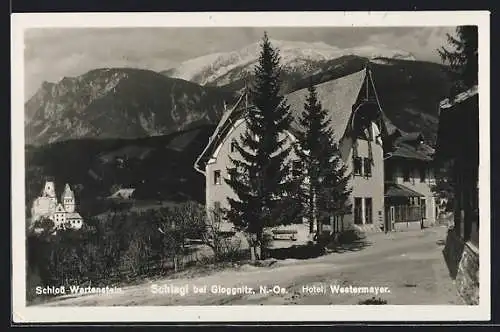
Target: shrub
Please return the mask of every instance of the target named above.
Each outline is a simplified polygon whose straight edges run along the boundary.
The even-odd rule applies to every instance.
[[[101,220],[91,220],[91,227],[78,230],[58,230],[55,234],[52,230],[52,223],[43,222],[46,232],[34,233],[27,228],[27,262],[28,270],[26,295],[29,300],[34,297],[29,288],[35,284],[46,285],[61,285],[91,283],[97,286],[107,284],[111,281],[120,281],[137,276],[148,276],[165,271],[171,267],[180,268],[197,259],[196,249],[190,246],[189,239],[196,238],[202,239],[202,243],[211,247],[214,254],[211,259],[219,262],[228,261],[234,262],[246,258],[248,252],[242,251],[241,240],[234,237],[227,237],[220,227],[220,223],[208,222],[205,208],[195,203],[185,203],[175,207],[139,212],[123,211],[114,211],[108,214]]]
[[[237,261],[242,255],[242,240],[234,236],[236,232],[229,232],[222,227],[223,222],[218,213],[214,210],[203,216],[203,226],[200,232],[201,238],[204,244],[211,248],[214,255],[214,260],[218,262],[229,261]]]

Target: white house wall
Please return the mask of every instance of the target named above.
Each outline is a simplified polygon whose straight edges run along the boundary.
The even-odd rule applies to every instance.
[[[435,178],[434,171],[432,167],[427,167],[425,181],[423,182],[420,181],[420,176],[419,171],[417,167],[410,169],[410,174],[409,181],[404,180],[403,172],[403,168],[400,166],[396,166],[394,170],[393,181],[404,186],[413,190],[425,196],[426,202],[426,218],[429,223],[434,223],[436,219],[436,204],[434,195],[432,191],[432,186],[435,185]]]
[[[352,190],[351,198],[352,210],[352,214],[346,217],[349,219],[350,223],[354,223],[354,197],[362,198],[362,223],[365,224],[365,202],[364,198],[372,198],[372,216],[373,224],[382,226],[384,223],[384,170],[383,147],[373,139],[371,142],[373,163],[371,167],[372,174],[369,178],[362,175],[354,175],[353,168],[353,158],[352,139],[346,138],[341,143],[340,148],[344,162],[351,176],[350,186]],[[366,140],[358,139],[358,144],[357,149],[358,157],[369,158],[369,142]],[[376,130],[377,126],[372,122],[372,130]],[[362,162],[362,174],[364,174],[364,165]]]
[[[224,179],[228,177],[227,167],[231,165],[230,155],[237,158],[237,152],[230,153],[231,143],[233,139],[239,139],[240,135],[246,131],[246,123],[238,120],[215,151],[206,167],[206,205],[207,209],[214,209],[216,201],[220,203],[220,207],[225,208],[230,208],[228,198],[238,199],[230,187],[225,183]],[[352,188],[351,203],[354,204],[354,197],[366,198],[372,198],[372,217],[374,225],[383,225],[384,219],[384,179],[383,150],[382,146],[374,141],[371,142],[373,160],[371,177],[357,176],[351,176],[350,187]],[[353,169],[352,152],[352,140],[348,138],[341,141],[339,146],[344,164],[348,167],[348,172],[352,174]],[[368,141],[362,140],[358,140],[358,156],[368,158],[369,154]],[[344,216],[344,224],[348,228],[354,223],[354,213]],[[219,170],[221,174],[221,184],[214,184],[214,171]],[[364,224],[365,221],[364,198],[363,200],[362,219]],[[297,157],[293,151],[290,154],[289,159],[296,159]],[[290,135],[286,135],[287,139],[291,142],[294,138]],[[377,128],[373,122],[373,131]],[[281,138],[285,138],[284,134]]]
[[[230,208],[228,198],[237,199],[237,197],[233,190],[225,183],[224,179],[228,178],[228,173],[227,168],[231,166],[230,156],[233,158],[238,159],[238,152],[236,151],[231,153],[231,143],[233,139],[240,140],[240,135],[244,133],[247,127],[245,120],[238,120],[233,126],[222,142],[214,152],[206,166],[205,172],[206,186],[206,206],[209,210],[214,208],[216,202],[219,202],[221,208]],[[221,184],[214,184],[214,173],[216,170],[220,170],[221,176]],[[291,143],[294,138],[289,133],[280,135],[279,139],[286,139]],[[298,159],[293,149],[289,155],[288,160]]]

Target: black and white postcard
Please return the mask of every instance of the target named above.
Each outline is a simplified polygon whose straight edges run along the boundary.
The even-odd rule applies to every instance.
[[[489,12],[433,12],[92,13],[16,14],[12,15],[12,167],[13,321],[18,322],[99,322],[432,321],[487,320],[490,316],[489,100]]]

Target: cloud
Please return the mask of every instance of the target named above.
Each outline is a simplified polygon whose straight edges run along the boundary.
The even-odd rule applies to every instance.
[[[320,41],[341,48],[379,44],[411,52],[418,59],[432,61],[440,61],[435,49],[446,43],[446,32],[453,32],[454,27],[436,28],[373,28],[369,27],[357,28],[253,28],[246,28],[70,28],[48,29],[28,29],[25,34],[25,93],[28,98],[35,92],[43,81],[59,81],[62,77],[80,75],[92,69],[106,67],[132,67],[155,70],[168,69],[185,60],[210,53],[231,51],[260,40],[266,29],[271,38],[284,40],[313,42]]]

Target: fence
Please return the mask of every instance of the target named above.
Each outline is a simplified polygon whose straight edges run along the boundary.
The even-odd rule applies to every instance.
[[[423,210],[423,206],[418,206],[402,205],[400,206],[394,206],[394,222],[404,222],[421,221],[424,217]]]
[[[145,278],[155,276],[155,277],[168,275],[172,273],[176,270],[181,271],[193,265],[203,265],[207,263],[215,263],[213,253],[198,251],[194,251],[186,254],[181,254],[176,257],[166,257],[159,259],[150,259],[138,265],[134,262],[131,262],[134,266],[129,265],[112,267],[105,271],[95,271],[87,272],[84,276],[80,275],[76,276],[63,270],[58,277],[59,283],[65,285],[78,284],[83,287],[87,286],[102,287],[112,285],[116,285],[133,282],[136,280],[142,280]],[[29,293],[33,291],[35,284],[32,282],[27,288],[27,294],[32,297],[34,295]]]

